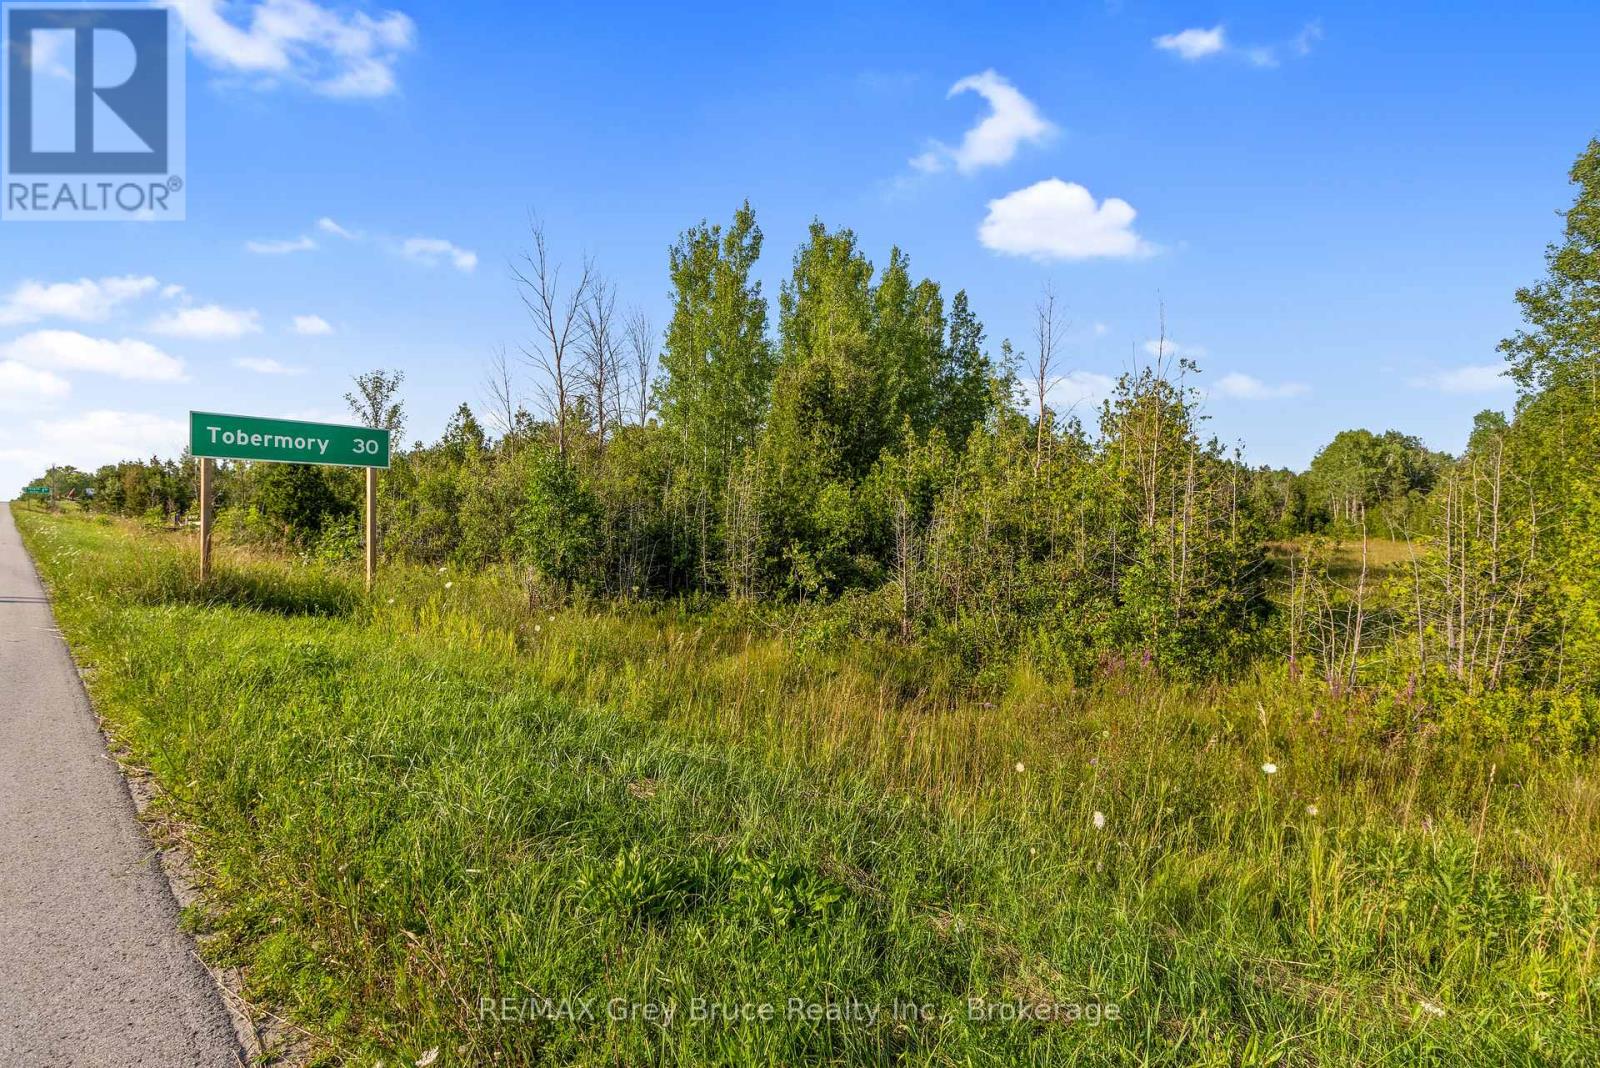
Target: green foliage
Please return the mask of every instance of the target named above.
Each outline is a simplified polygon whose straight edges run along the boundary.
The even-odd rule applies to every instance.
[[[596,502],[568,459],[552,449],[538,449],[525,454],[523,495],[513,521],[512,548],[514,560],[529,570],[532,586],[565,594],[595,576],[594,544],[598,521]]]
[[[747,201],[736,213],[728,229],[703,223],[683,233],[669,254],[669,272],[673,288],[674,307],[661,360],[663,375],[656,394],[663,425],[676,436],[685,468],[698,473],[701,489],[717,486],[737,456],[752,444],[765,412],[775,364],[767,334],[767,304],[751,274],[762,249],[762,234]]]
[[[312,465],[268,463],[257,465],[252,476],[250,506],[284,542],[301,544],[313,539],[328,522],[351,511],[351,506],[336,495],[331,479],[324,468]]]
[[[1416,512],[1450,458],[1426,448],[1418,438],[1392,430],[1377,434],[1361,429],[1341,432],[1317,454],[1305,476],[1305,492],[1309,514],[1306,521],[1313,530],[1331,528],[1344,533],[1358,533],[1369,526],[1376,532],[1404,534],[1416,530]]]
[[[1529,488],[1528,522],[1538,524],[1543,550],[1541,558],[1552,596],[1540,609],[1548,615],[1548,631],[1557,633],[1552,646],[1561,682],[1600,697],[1600,568],[1600,496],[1593,475],[1600,466],[1600,279],[1600,140],[1593,140],[1575,162],[1569,176],[1579,191],[1566,215],[1562,240],[1547,249],[1545,279],[1516,295],[1528,327],[1501,344],[1522,392],[1513,430],[1526,441],[1520,474]]]

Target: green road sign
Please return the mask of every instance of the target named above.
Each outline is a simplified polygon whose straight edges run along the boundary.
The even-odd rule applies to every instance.
[[[390,451],[389,430],[200,412],[190,412],[190,449],[194,456],[207,458],[334,465],[377,468],[388,468]]]
[[[49,487],[45,486],[28,486],[23,491],[25,495],[49,495],[51,491]]]

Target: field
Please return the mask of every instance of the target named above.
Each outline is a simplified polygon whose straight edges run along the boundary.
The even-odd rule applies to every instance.
[[[212,584],[200,587],[192,537],[20,507],[15,511],[108,730],[160,787],[155,825],[188,844],[205,898],[191,914],[208,960],[242,969],[248,1001],[291,1022],[315,1063],[484,1064],[1585,1064],[1600,1046],[1600,778],[1593,757],[1556,758],[1449,742],[1433,730],[1382,730],[1360,697],[1338,700],[1268,669],[1226,685],[1176,686],[1132,664],[1070,691],[1020,672],[995,694],[970,695],[926,654],[891,647],[811,648],[772,618],[648,605],[529,613],[514,585],[498,576],[393,568],[369,599],[349,572],[224,549]]]

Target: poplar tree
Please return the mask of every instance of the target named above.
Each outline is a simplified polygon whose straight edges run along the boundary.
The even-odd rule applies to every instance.
[[[761,252],[763,236],[747,200],[726,228],[704,222],[683,232],[668,254],[674,307],[660,361],[663,376],[657,388],[656,402],[663,426],[677,437],[683,459],[703,485],[716,485],[723,479],[734,460],[752,442],[764,419],[776,362],[767,333],[767,303],[752,272]]]

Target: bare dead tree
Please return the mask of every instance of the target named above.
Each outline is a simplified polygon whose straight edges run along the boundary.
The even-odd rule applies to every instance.
[[[576,285],[563,293],[560,282],[561,266],[551,261],[543,224],[535,217],[530,222],[532,249],[522,255],[522,264],[512,263],[512,275],[518,286],[519,296],[535,325],[534,337],[530,346],[523,348],[524,357],[547,378],[544,388],[546,405],[556,425],[558,452],[565,457],[567,446],[567,415],[575,384],[572,378],[571,350],[583,331],[582,311],[595,281],[593,263],[586,258]]]
[[[518,402],[513,369],[502,344],[491,357],[483,388],[489,420],[508,445],[515,425]]]
[[[603,278],[592,278],[587,297],[580,309],[582,328],[577,344],[581,358],[577,371],[577,376],[593,409],[596,434],[597,454],[603,455],[606,442],[608,412],[620,408],[618,339],[614,328],[616,295],[614,287]]]
[[[638,419],[641,426],[647,422],[652,406],[651,390],[658,350],[656,335],[648,314],[642,309],[634,308],[629,313],[625,329],[627,346],[632,359],[632,371]]]
[[[1047,404],[1046,399],[1048,393],[1060,379],[1057,366],[1060,346],[1067,324],[1057,317],[1057,297],[1053,283],[1046,282],[1036,307],[1036,354],[1032,374],[1037,407],[1036,449],[1033,468],[1037,474],[1045,453]]]

